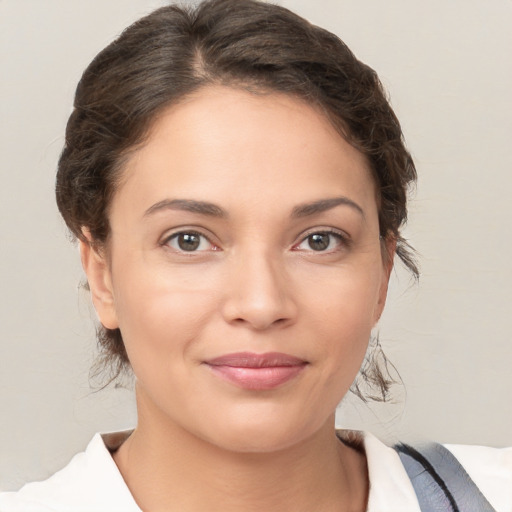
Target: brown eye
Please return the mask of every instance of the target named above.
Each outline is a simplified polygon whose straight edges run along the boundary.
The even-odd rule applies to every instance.
[[[177,241],[179,248],[185,251],[193,251],[197,250],[200,245],[200,237],[194,234],[184,233],[177,236]]]
[[[344,247],[349,245],[349,240],[340,233],[332,231],[317,231],[319,232],[314,232],[304,237],[300,243],[294,247],[294,249],[303,252],[334,252],[343,248]]]
[[[309,247],[315,251],[324,251],[329,247],[331,235],[327,233],[316,233],[311,235],[307,237]]]
[[[215,246],[202,234],[194,232],[187,232],[182,232],[176,233],[167,240],[166,245],[179,252],[200,252],[204,251],[215,250]]]

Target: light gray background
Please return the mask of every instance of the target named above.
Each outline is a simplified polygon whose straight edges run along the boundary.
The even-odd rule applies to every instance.
[[[407,275],[399,270],[393,281],[387,308],[380,327],[381,342],[405,381],[406,389],[395,390],[397,404],[367,407],[349,398],[339,411],[339,425],[370,429],[386,439],[426,437],[448,442],[512,445],[511,374],[512,256],[512,156],[510,140],[512,132],[512,30],[512,2],[508,0],[285,0],[281,3],[340,35],[356,54],[379,72],[401,122],[420,174],[419,188],[413,201],[407,235],[421,254],[422,278],[419,286],[411,286]],[[82,449],[94,432],[130,427],[135,418],[131,391],[117,388],[92,393],[87,373],[94,356],[94,330],[87,295],[77,289],[82,276],[76,247],[70,245],[53,200],[54,172],[76,81],[93,56],[133,20],[165,2],[141,0],[0,0],[0,150],[1,160],[0,215],[0,483],[1,489],[14,489],[26,480],[43,478],[65,464],[71,455]]]

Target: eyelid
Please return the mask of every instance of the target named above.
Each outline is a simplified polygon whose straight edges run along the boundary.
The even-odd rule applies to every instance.
[[[213,241],[214,236],[206,233],[205,234],[205,230],[195,227],[181,226],[166,232],[160,240],[159,245],[167,247],[172,250],[178,253],[183,254],[191,255],[195,252],[199,253],[208,252],[208,250],[196,251],[189,251],[191,252],[177,250],[169,246],[169,242],[173,239],[177,238],[180,234],[192,234],[204,238],[212,247],[211,251],[216,251],[221,250],[219,244]]]
[[[292,245],[292,249],[296,248],[307,240],[307,238],[315,234],[325,234],[333,236],[337,238],[340,242],[340,243],[346,247],[350,246],[352,243],[352,239],[350,235],[344,231],[340,229],[329,227],[323,227],[319,227],[311,228],[303,232],[298,236],[299,240]],[[311,248],[311,252],[317,252],[318,254],[325,253],[329,253],[334,251],[315,251]]]

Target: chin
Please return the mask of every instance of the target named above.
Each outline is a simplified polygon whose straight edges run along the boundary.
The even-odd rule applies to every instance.
[[[253,454],[275,453],[284,450],[296,444],[301,440],[299,436],[295,436],[293,432],[285,432],[266,429],[265,430],[255,428],[251,429],[246,429],[242,431],[234,431],[224,432],[221,437],[208,439],[209,442],[224,450],[231,452]]]
[[[287,418],[280,414],[265,414],[261,411],[258,413],[234,415],[233,419],[219,415],[219,422],[214,421],[208,424],[206,441],[224,450],[241,453],[269,453],[281,451],[305,441],[313,436],[323,428],[328,421],[306,424],[302,418]],[[334,430],[334,416],[331,423]]]

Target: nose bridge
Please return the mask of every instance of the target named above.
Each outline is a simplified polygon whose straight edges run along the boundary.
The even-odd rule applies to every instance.
[[[252,246],[239,251],[237,255],[233,255],[230,267],[224,311],[226,321],[233,322],[246,323],[255,329],[264,329],[274,324],[289,321],[293,318],[296,308],[291,291],[291,283],[287,278],[284,258],[263,247]]]

